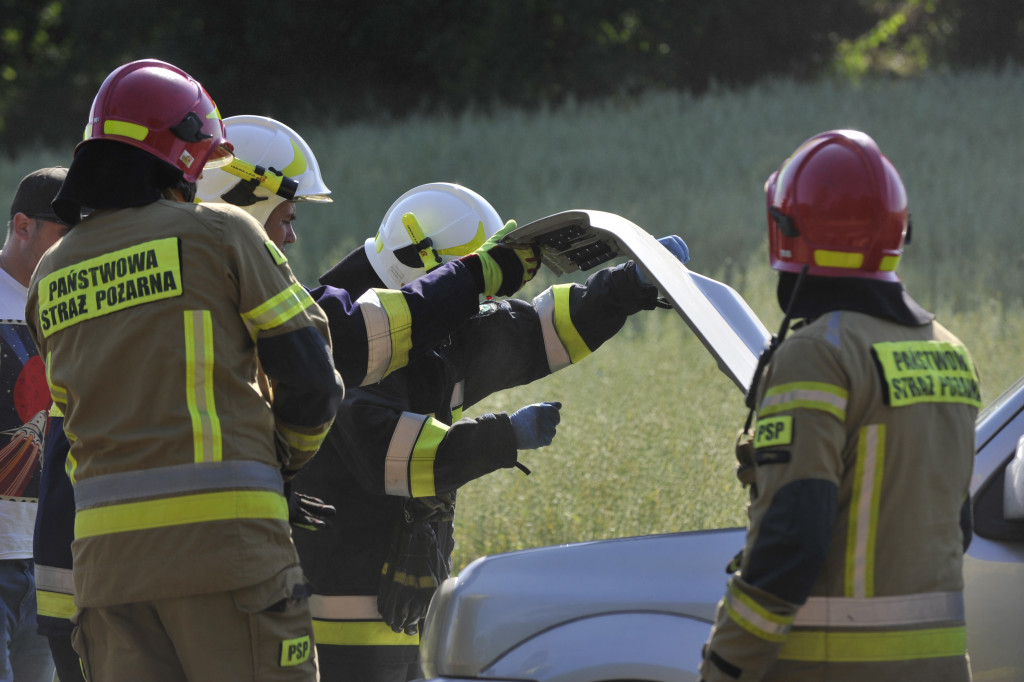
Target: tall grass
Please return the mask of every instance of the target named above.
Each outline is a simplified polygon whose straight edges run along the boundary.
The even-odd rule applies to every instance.
[[[1024,107],[1024,71],[1009,70],[929,75],[913,80],[874,80],[855,86],[826,81],[808,85],[776,79],[742,91],[720,90],[698,98],[678,93],[650,93],[635,99],[528,112],[512,109],[490,118],[471,112],[444,118],[414,118],[400,124],[363,123],[332,130],[291,122],[313,147],[336,203],[329,206],[299,206],[298,241],[288,253],[296,274],[307,283],[374,232],[390,203],[409,187],[432,181],[456,181],[483,193],[503,216],[523,223],[569,208],[592,208],[622,214],[656,235],[679,233],[692,249],[691,269],[729,282],[744,295],[771,330],[779,324],[773,281],[766,259],[763,181],[800,142],[818,131],[845,126],[869,131],[901,172],[910,197],[914,231],[900,270],[911,292],[970,346],[981,368],[986,402],[1024,372],[1020,340],[1024,335],[1024,274],[1017,202],[1024,186],[1024,138],[1019,129]],[[659,310],[637,316],[622,332],[584,362],[534,384],[491,397],[471,412],[510,410],[537,400],[562,400],[564,418],[553,446],[522,455],[535,474],[501,471],[465,486],[459,497],[456,566],[482,554],[539,544],[744,523],[744,496],[733,476],[732,438],[745,416],[740,395],[673,312]],[[28,149],[0,164],[0,203],[8,206],[18,179],[37,166],[70,162],[70,150]],[[533,296],[552,280],[541,277],[522,296]]]

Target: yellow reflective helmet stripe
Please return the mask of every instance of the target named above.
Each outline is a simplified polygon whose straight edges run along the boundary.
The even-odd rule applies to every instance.
[[[215,407],[213,374],[214,368],[213,330],[211,312],[203,310],[184,312],[184,329],[186,357],[186,400],[192,423],[194,461],[199,462],[212,462],[221,461],[223,454],[221,426]]]
[[[942,628],[872,632],[856,632],[832,630],[818,631],[793,630],[778,653],[781,660],[813,662],[872,662],[903,661],[932,658],[964,656],[967,650],[966,628],[962,626]]]
[[[478,221],[478,229],[471,240],[463,244],[450,247],[438,250],[438,254],[442,256],[461,257],[474,252],[486,242],[487,237],[484,226],[482,221]]]
[[[880,499],[885,458],[885,443],[886,433],[885,424],[863,426],[858,433],[857,451],[847,535],[846,559],[844,588],[846,597],[874,597],[874,579],[875,555]]]
[[[287,500],[279,493],[266,491],[229,490],[97,507],[78,511],[75,520],[75,539],[86,538],[116,533],[226,520],[247,519],[267,519],[288,522]]]
[[[864,253],[834,251],[828,250],[816,249],[813,254],[815,265],[823,267],[828,267],[846,269],[859,269],[863,266],[864,257]]]
[[[419,635],[407,635],[403,632],[395,633],[384,621],[350,621],[346,622],[326,621],[313,618],[313,625],[314,636],[317,646],[329,645],[342,646],[360,646],[364,645],[381,646],[419,646]]]
[[[760,639],[772,642],[780,642],[784,641],[793,621],[793,616],[785,616],[772,613],[756,602],[753,598],[741,591],[731,580],[725,600],[725,608],[730,618],[746,631]]]
[[[249,328],[252,339],[256,340],[260,332],[280,326],[314,304],[313,300],[303,286],[296,282],[291,285],[281,292],[249,311],[243,313],[242,317]]]
[[[293,150],[293,160],[284,168],[280,171],[284,176],[293,178],[305,172],[308,168],[308,160],[294,140],[289,139]]]
[[[149,133],[149,129],[142,125],[126,121],[108,120],[103,121],[103,130],[105,135],[115,135],[139,141],[145,140]]]
[[[845,422],[848,392],[839,386],[818,382],[793,382],[776,386],[767,390],[758,411],[760,417],[800,408],[824,411]]]

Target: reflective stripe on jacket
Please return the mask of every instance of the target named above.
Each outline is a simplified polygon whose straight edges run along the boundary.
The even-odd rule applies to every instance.
[[[324,355],[322,366],[331,367],[326,319],[253,219],[232,206],[186,204],[161,200],[143,207],[94,213],[44,256],[29,287],[29,324],[46,360],[51,391],[63,411],[71,447],[66,468],[80,496],[73,555],[76,599],[82,608],[236,589],[263,581],[297,564],[278,472],[284,460],[297,467],[316,450],[330,423],[308,424],[281,422],[256,386],[257,342],[311,329],[319,340],[307,350]],[[337,383],[326,382],[318,401],[336,400]],[[281,414],[298,414],[281,403]]]
[[[781,344],[765,375],[754,435],[755,476],[749,513],[750,524],[739,573],[729,581],[701,672],[706,680],[754,680],[969,679],[963,605],[961,508],[967,498],[974,457],[974,423],[980,403],[977,374],[966,348],[937,322],[910,327],[860,313],[831,312],[795,332]]]

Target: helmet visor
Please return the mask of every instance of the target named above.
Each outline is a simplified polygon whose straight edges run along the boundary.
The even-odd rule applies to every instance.
[[[213,149],[204,166],[205,169],[220,168],[231,164],[234,159],[234,154],[229,146],[222,144]]]

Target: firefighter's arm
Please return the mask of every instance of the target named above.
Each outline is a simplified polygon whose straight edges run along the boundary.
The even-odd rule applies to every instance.
[[[261,366],[274,383],[272,409],[274,414],[282,459],[282,470],[286,478],[292,476],[317,452],[330,426],[344,393],[343,385],[332,364],[329,345],[315,327],[309,326],[274,336],[259,336],[256,344]]]
[[[335,365],[347,385],[356,386],[376,383],[414,358],[444,341],[452,331],[477,312],[479,301],[477,284],[465,263],[453,260],[398,290],[370,289],[353,302],[345,290],[334,286],[332,282],[343,283],[328,273],[321,278],[322,286],[312,290],[310,294],[327,316],[335,352]]]
[[[705,651],[702,674],[706,680],[759,680],[776,660],[785,643],[797,610],[807,599],[826,561],[838,512],[838,485],[843,467],[842,452],[845,441],[845,383],[836,363],[813,342],[790,339],[781,347],[770,368],[754,431],[753,460],[757,495],[749,509],[750,523],[739,574],[731,581]]]
[[[372,493],[409,497],[428,497],[456,489],[468,482],[500,468],[514,467],[517,461],[514,433],[509,416],[504,413],[482,415],[474,419],[463,419],[450,426],[431,416],[404,410],[398,406],[375,402],[372,396],[351,401],[354,394],[367,394],[364,389],[353,389],[338,413],[324,449],[343,458],[364,489]]]

